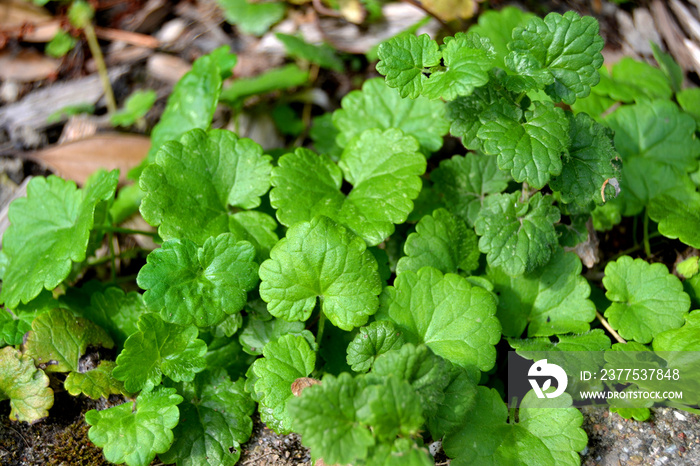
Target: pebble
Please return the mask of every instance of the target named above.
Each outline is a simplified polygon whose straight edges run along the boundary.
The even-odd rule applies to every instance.
[[[687,417],[685,415],[678,411],[674,411],[674,417],[679,420],[682,421],[686,421],[687,419]]]

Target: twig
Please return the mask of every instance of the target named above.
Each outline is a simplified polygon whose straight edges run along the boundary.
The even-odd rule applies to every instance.
[[[327,8],[326,6],[322,4],[321,0],[312,0],[312,4],[314,8],[318,13],[326,16],[335,17],[339,17],[343,16],[337,11],[332,9]]]
[[[101,39],[115,41],[119,41],[133,45],[153,49],[160,47],[160,42],[155,38],[151,36],[134,32],[117,29],[94,26],[94,30],[97,37]]]
[[[85,35],[87,39],[88,45],[95,61],[105,94],[108,111],[108,113],[112,114],[116,112],[117,108],[107,68],[105,64],[104,57],[102,53],[92,24],[88,21],[84,28]]]
[[[627,343],[610,325],[607,320],[603,317],[597,309],[596,312],[596,316],[606,330],[620,343]]]

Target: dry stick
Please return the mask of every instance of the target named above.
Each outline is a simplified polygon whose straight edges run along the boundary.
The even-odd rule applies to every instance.
[[[160,44],[159,40],[151,36],[134,32],[102,27],[94,26],[94,30],[97,37],[101,39],[113,41],[120,41],[132,45],[151,49],[158,48]]]
[[[596,316],[597,318],[609,333],[620,343],[627,343],[610,325],[607,320],[603,317],[597,309],[596,311]]]
[[[84,29],[88,44],[96,64],[101,81],[104,89],[108,112],[108,113],[112,114],[116,112],[117,108],[110,80],[103,56],[93,26],[91,22],[87,22]]]

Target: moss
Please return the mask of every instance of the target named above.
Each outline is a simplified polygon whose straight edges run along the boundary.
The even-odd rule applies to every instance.
[[[47,465],[95,466],[109,464],[104,458],[102,450],[91,443],[88,437],[88,432],[89,426],[81,419],[79,419],[56,435],[54,443],[54,452]]]

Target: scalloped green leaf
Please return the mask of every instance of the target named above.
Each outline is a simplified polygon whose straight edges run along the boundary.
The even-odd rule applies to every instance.
[[[117,184],[118,170],[98,173],[85,189],[79,190],[74,182],[64,180],[55,176],[33,178],[27,186],[27,197],[16,199],[10,206],[8,216],[11,224],[3,235],[2,250],[9,261],[4,272],[0,301],[10,308],[14,308],[21,302],[26,303],[38,296],[42,289],[52,290],[68,277],[73,263],[84,261],[95,219],[95,211],[99,203],[113,199]]]
[[[152,311],[159,312],[164,321],[183,325],[194,324],[201,328],[219,324],[228,316],[238,313],[246,305],[248,291],[252,290],[258,282],[258,265],[255,261],[255,248],[246,241],[237,241],[234,235],[225,233],[213,238],[208,238],[200,249],[190,240],[174,240],[166,241],[161,248],[153,251],[147,256],[147,263],[139,272],[137,282],[141,288],[147,290],[143,297],[146,304]]]
[[[614,141],[623,163],[624,175],[620,181],[621,192],[620,197],[624,202],[624,216],[636,215],[656,197],[666,194],[683,202],[687,200],[684,193],[694,191],[695,187],[686,174],[697,168],[697,159],[700,152],[700,143],[695,136],[696,123],[692,117],[680,111],[674,103],[666,100],[657,100],[652,102],[648,102],[620,107],[605,119],[615,133]]]
[[[567,393],[555,399],[538,400],[531,391],[524,398],[519,411],[519,421],[516,425],[507,423],[508,411],[496,390],[478,386],[476,405],[470,413],[470,421],[461,428],[446,436],[443,442],[443,447],[455,466],[468,465],[534,464],[541,466],[576,465],[580,464],[580,457],[577,452],[583,450],[587,443],[586,433],[580,427],[583,421],[583,416],[576,408],[571,407],[572,399]]]
[[[188,239],[200,245],[208,238],[229,231],[229,221],[233,214],[228,206],[251,210],[260,205],[260,197],[266,193],[270,185],[271,157],[263,155],[262,147],[251,140],[237,137],[234,133],[224,130],[211,130],[207,132],[200,129],[194,129],[184,134],[180,140],[165,143],[158,152],[154,163],[145,168],[140,179],[140,188],[147,193],[141,204],[140,210],[145,220],[158,228],[159,235],[165,240],[176,239]]]
[[[161,388],[151,391],[143,391],[134,402],[128,402],[102,411],[90,410],[85,415],[85,421],[91,426],[88,432],[89,439],[97,446],[102,448],[106,459],[113,463],[125,463],[130,466],[146,466],[152,462],[156,455],[168,451],[173,441],[173,428],[178,424],[179,412],[177,405],[184,400],[173,388]]]
[[[343,148],[354,138],[369,129],[386,130],[392,128],[396,128],[417,139],[424,154],[429,155],[442,147],[443,141],[442,137],[447,133],[450,124],[444,119],[445,105],[439,101],[432,101],[421,96],[414,100],[401,98],[399,92],[387,86],[381,78],[365,80],[361,91],[351,91],[341,101],[342,108],[333,112],[333,122],[340,132],[336,141]]]
[[[494,64],[495,53],[489,39],[476,33],[458,33],[453,37],[447,37],[441,50],[442,54],[442,59],[445,69],[433,72],[423,85],[423,95],[432,99],[438,99],[453,100],[458,97],[471,95],[475,88],[485,85],[489,80],[489,71]]]
[[[659,196],[652,199],[648,207],[648,211],[649,217],[658,223],[658,231],[668,238],[679,239],[684,243],[695,248],[700,248],[700,194],[693,192],[688,195],[689,198],[683,202],[673,197],[666,195]]]
[[[492,368],[495,362],[495,345],[500,339],[501,327],[496,316],[496,303],[494,297],[486,290],[477,286],[473,286],[461,276],[449,273],[444,275],[439,271],[430,267],[425,267],[417,272],[406,271],[396,277],[394,286],[386,287],[381,297],[381,310],[377,317],[381,320],[391,320],[402,330],[406,341],[418,344],[423,343],[438,355],[453,363],[465,367],[475,366],[484,372]]]
[[[114,342],[104,330],[88,320],[80,317],[74,317],[71,312],[65,309],[54,309],[38,316],[32,323],[32,330],[27,337],[25,353],[33,358],[37,364],[44,364],[46,372],[61,372],[78,371],[81,356],[86,352],[88,346],[110,348],[114,347]]]
[[[363,395],[366,384],[364,378],[358,377],[354,378],[347,373],[342,373],[337,377],[325,374],[321,384],[309,387],[303,391],[300,397],[290,399],[288,405],[294,431],[302,435],[304,445],[310,448],[313,460],[317,460],[322,457],[327,464],[348,464],[367,457],[368,451],[376,442],[370,430],[359,422],[358,411],[365,402]]]
[[[382,132],[377,129],[366,131],[350,142],[344,151],[338,167],[325,156],[319,156],[306,149],[298,149],[293,153],[282,156],[272,173],[273,188],[270,194],[271,205],[277,209],[278,220],[288,227],[298,222],[309,221],[318,215],[324,215],[341,223],[363,238],[370,247],[379,244],[394,232],[394,224],[403,223],[414,207],[412,200],[417,198],[422,186],[420,176],[425,172],[426,164],[424,157],[418,152],[418,146],[414,138],[404,135],[400,130],[392,129]],[[347,196],[340,191],[343,177],[354,187]]]
[[[263,349],[267,343],[280,337],[288,334],[304,336],[310,344],[315,345],[315,337],[311,332],[305,329],[306,323],[297,321],[289,322],[283,319],[274,318],[264,321],[258,318],[251,316],[243,330],[238,337],[243,350],[247,353],[253,355],[259,355],[263,354]]]
[[[54,400],[53,392],[49,387],[49,379],[43,371],[35,367],[33,359],[29,356],[25,355],[11,347],[0,348],[0,400],[9,399],[11,410],[9,416],[10,420],[34,423],[40,419],[48,416],[48,410],[53,406]]]
[[[557,237],[554,225],[560,218],[560,211],[552,205],[553,199],[550,195],[543,196],[538,192],[525,202],[521,201],[521,193],[518,191],[510,194],[495,194],[487,197],[475,223],[476,234],[480,235],[479,246],[480,251],[486,254],[489,265],[502,268],[508,275],[517,276],[532,271],[548,262],[557,243]]]
[[[387,41],[380,44],[377,52],[379,59],[377,66],[377,71],[386,77],[386,86],[398,89],[400,96],[415,99],[420,95],[427,80],[426,73],[428,68],[439,65],[442,55],[439,50],[437,42],[431,40],[427,33],[417,37],[411,34],[403,34],[394,37]]]
[[[175,441],[167,452],[159,454],[159,458],[165,463],[176,463],[182,466],[234,466],[240,457],[243,445],[249,438],[252,432],[253,423],[251,417],[255,408],[255,404],[243,388],[243,378],[233,383],[224,370],[211,373],[206,372],[199,376],[193,385],[192,396],[179,406],[181,421],[174,430]]]
[[[641,259],[633,259],[627,255],[606,264],[603,282],[606,289],[606,296],[612,303],[605,312],[605,316],[612,327],[625,339],[632,339],[641,343],[649,343],[658,333],[681,327],[690,308],[690,298],[684,291],[680,280],[669,272],[665,265],[658,263],[650,264]]]
[[[554,176],[560,175],[562,171],[562,155],[567,153],[569,142],[569,122],[563,110],[546,101],[535,101],[531,110],[524,111],[524,124],[521,120],[523,113],[519,108],[499,103],[492,106],[479,116],[483,125],[477,130],[477,137],[482,140],[484,153],[497,156],[499,169],[509,170],[516,181],[525,182],[536,188],[541,188]]]
[[[447,434],[462,426],[467,420],[468,413],[475,406],[477,391],[477,386],[480,376],[479,371],[468,371],[458,366],[453,365],[450,370],[450,375],[449,382],[444,389],[444,398],[438,405],[434,412],[429,413],[428,420],[428,428],[433,438],[442,438]]]
[[[543,19],[535,17],[530,19],[526,26],[515,28],[512,34],[513,40],[507,44],[511,52],[505,59],[506,66],[516,73],[532,80],[532,88],[544,89],[555,101],[562,100],[568,104],[573,104],[576,99],[588,96],[591,88],[599,82],[598,69],[604,64],[601,52],[605,43],[599,33],[599,26],[597,20],[590,16],[582,17],[570,10],[564,14],[550,13]]]
[[[210,126],[221,92],[223,79],[228,77],[237,60],[236,55],[229,54],[230,46],[222,46],[196,60],[192,65],[192,69],[185,74],[174,87],[164,111],[151,133],[151,146],[146,161],[153,162],[157,153],[164,143],[180,139],[186,132],[196,128],[206,130]]]
[[[112,373],[117,364],[113,361],[104,360],[99,362],[98,366],[90,370],[84,371],[75,371],[70,373],[63,384],[70,395],[76,396],[82,393],[91,398],[96,400],[102,397],[107,398],[112,394],[121,394],[128,395],[122,382],[114,378]]]
[[[229,219],[229,229],[235,236],[237,240],[250,242],[255,248],[256,252],[256,262],[260,263],[268,258],[270,250],[277,242],[279,238],[276,232],[278,225],[277,221],[269,215],[258,211],[243,211],[234,213]]]
[[[347,362],[355,372],[366,372],[370,370],[376,358],[381,355],[389,351],[400,349],[404,343],[404,339],[401,333],[391,321],[375,321],[369,325],[361,328],[347,348]]]
[[[287,410],[287,401],[292,398],[291,385],[296,379],[308,376],[314,369],[316,358],[315,354],[304,337],[296,335],[286,335],[268,343],[263,350],[263,358],[256,360],[251,367],[251,371],[255,375],[254,390],[260,395],[259,402],[259,410],[261,418],[265,424],[279,434],[285,435],[291,432],[294,415]]]
[[[478,16],[478,24],[471,26],[468,32],[474,32],[489,39],[495,51],[494,67],[505,68],[504,59],[509,52],[507,45],[511,40],[512,36],[512,31],[517,27],[524,27],[534,15],[528,12],[524,12],[519,8],[512,6],[508,6],[499,10],[489,10],[482,12]]]
[[[375,313],[378,307],[378,296],[381,291],[381,281],[376,260],[361,239],[326,217],[317,217],[310,222],[300,222],[289,228],[286,236],[271,250],[271,258],[260,265],[260,296],[268,305],[268,310],[272,315],[291,321],[304,321],[310,317],[318,297],[321,301],[321,309],[334,325],[348,331],[365,324],[369,316]]]
[[[134,291],[126,293],[119,287],[109,287],[103,291],[97,290],[90,295],[90,305],[83,309],[82,315],[108,332],[120,349],[131,334],[137,331],[137,323],[140,315],[147,311],[143,300],[142,295]]]
[[[197,339],[198,331],[196,327],[190,326],[185,327],[165,322],[156,314],[148,313],[141,316],[138,322],[139,331],[131,335],[124,344],[124,349],[117,358],[117,366],[113,371],[114,378],[123,381],[126,389],[130,392],[134,393],[149,385],[159,385],[164,374],[175,381],[192,381],[196,373],[203,371],[206,367],[205,355],[207,347],[204,341]]]
[[[685,322],[683,327],[667,330],[656,335],[653,342],[654,351],[700,351],[700,310],[695,310],[685,316]]]
[[[569,121],[569,131],[571,143],[568,149],[569,156],[564,158],[561,175],[552,178],[549,184],[552,189],[561,193],[562,202],[585,205],[592,200],[599,203],[605,200],[601,198],[601,188],[607,180],[619,175],[612,162],[618,157],[612,142],[612,132],[607,128],[597,123],[585,113],[580,113],[576,115],[567,114]]]
[[[520,337],[527,326],[529,337],[544,336],[567,333],[583,333],[589,330],[589,323],[595,319],[595,304],[588,299],[591,289],[585,278],[581,276],[582,267],[580,259],[573,253],[566,253],[559,247],[548,264],[529,274],[515,278],[511,277],[498,268],[490,267],[487,276],[494,286],[494,291],[498,296],[498,310],[497,315],[503,327],[502,333],[508,337]]]
[[[463,221],[442,208],[434,211],[432,215],[425,215],[416,226],[416,231],[408,236],[404,245],[404,251],[406,255],[399,260],[396,267],[396,274],[409,270],[416,271],[425,266],[433,267],[444,273],[456,273],[460,271],[469,273],[478,268],[480,255],[477,244],[477,237],[472,229],[468,229]]]
[[[438,168],[432,171],[430,175],[436,189],[443,197],[448,210],[465,221],[469,226],[473,226],[480,211],[485,197],[489,194],[499,193],[506,190],[510,176],[505,172],[498,169],[495,157],[470,153],[464,156],[455,156],[441,162]]]

